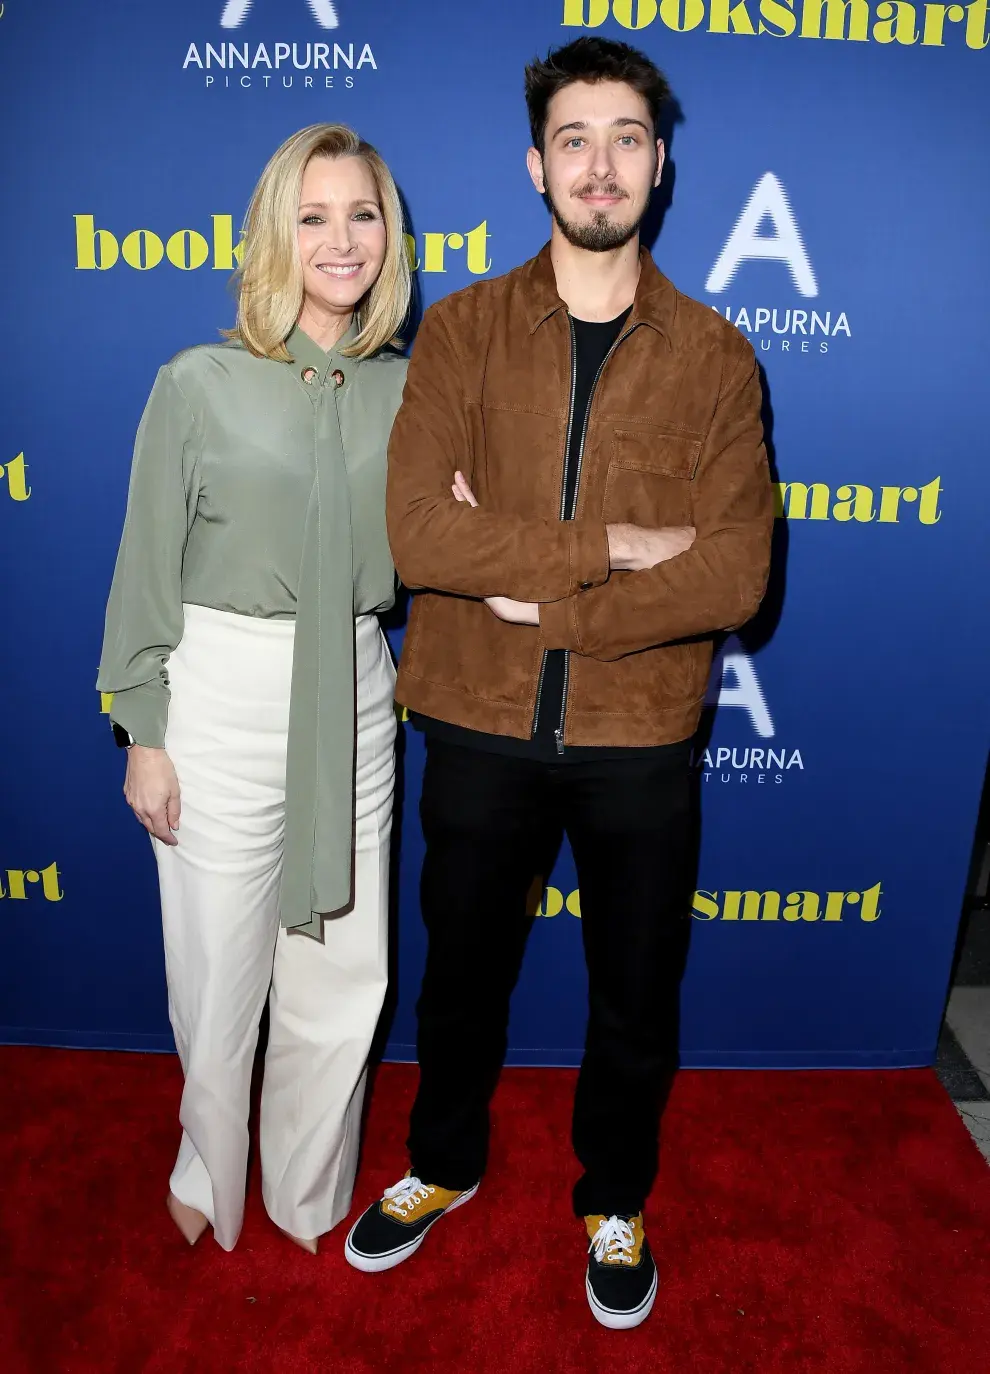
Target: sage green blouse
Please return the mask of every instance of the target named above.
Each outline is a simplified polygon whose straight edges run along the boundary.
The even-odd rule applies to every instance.
[[[327,353],[297,327],[287,341],[291,364],[256,358],[237,342],[191,348],[161,368],[140,424],[133,459],[125,523],[108,605],[97,689],[114,693],[110,716],[144,746],[163,747],[169,702],[168,658],[183,637],[183,602],[253,616],[296,619],[287,752],[285,836],[280,908],[283,925],[321,938],[321,914],[342,909],[351,895],[355,694],[353,616],[390,607],[394,594],[394,572],[387,543],[384,508],[387,441],[405,382],[406,361],[388,350],[366,360],[344,356],[339,349],[354,337],[353,328]]]

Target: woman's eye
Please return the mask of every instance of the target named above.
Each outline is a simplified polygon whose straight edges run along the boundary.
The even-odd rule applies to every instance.
[[[308,215],[303,218],[301,222],[304,225],[310,225],[322,223],[321,217],[317,215]]]
[[[635,136],[630,135],[620,136],[619,143],[627,147],[635,145],[636,141]]]
[[[375,220],[377,217],[372,211],[360,211],[355,214],[354,218],[358,220],[371,221]]]

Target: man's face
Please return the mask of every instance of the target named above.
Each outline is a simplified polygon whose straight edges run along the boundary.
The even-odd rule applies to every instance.
[[[549,102],[544,155],[531,147],[527,160],[530,174],[538,192],[546,193],[556,222],[569,242],[588,251],[605,252],[621,246],[634,236],[645,213],[652,189],[660,182],[664,153],[662,141],[655,139],[647,101],[623,82],[602,81],[594,84],[574,82],[557,93]]]

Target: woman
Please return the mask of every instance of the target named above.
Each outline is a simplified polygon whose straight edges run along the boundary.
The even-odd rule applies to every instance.
[[[386,988],[388,850],[394,771],[394,669],[375,612],[391,605],[395,580],[383,524],[386,444],[405,378],[405,361],[389,349],[408,310],[410,280],[399,199],[392,177],[375,150],[342,125],[315,125],[286,140],[266,166],[249,206],[235,328],[226,343],[189,349],[160,370],[137,435],[125,525],[110,596],[98,687],[113,694],[114,734],[128,750],[125,797],[152,837],[159,870],[170,1015],[185,1078],[180,1114],[183,1133],[167,1199],[171,1216],[191,1245],[210,1224],[221,1247],[233,1249],[242,1225],[248,1145],[249,1088],[260,1017],[268,1000],[270,1025],[261,1108],[261,1164],[266,1208],[277,1226],[308,1250],[348,1213],[353,1185],[367,1056]]]

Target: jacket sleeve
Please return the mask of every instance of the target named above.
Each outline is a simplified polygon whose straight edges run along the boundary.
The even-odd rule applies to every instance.
[[[523,601],[553,601],[605,582],[610,569],[605,523],[601,518],[567,522],[502,514],[457,502],[450,491],[456,469],[463,471],[470,482],[473,478],[470,421],[462,384],[464,354],[472,342],[462,338],[458,350],[435,306],[425,314],[413,352],[402,402],[389,442],[386,512],[390,546],[400,578],[410,589],[427,588],[469,597],[504,595]]]
[[[740,356],[729,364],[695,479],[694,505],[695,543],[685,552],[649,570],[613,572],[607,584],[540,607],[541,632],[548,649],[566,649],[604,661],[684,638],[734,628],[746,622],[756,612],[766,588],[773,517],[772,495],[761,420],[762,395],[755,355],[747,345]]]
[[[108,603],[97,689],[113,694],[110,717],[130,733],[137,744],[163,748],[169,700],[167,661],[183,635],[182,560],[190,521],[196,505],[191,479],[194,468],[194,417],[168,366],[160,370],[140,423],[132,463],[125,522]]]

